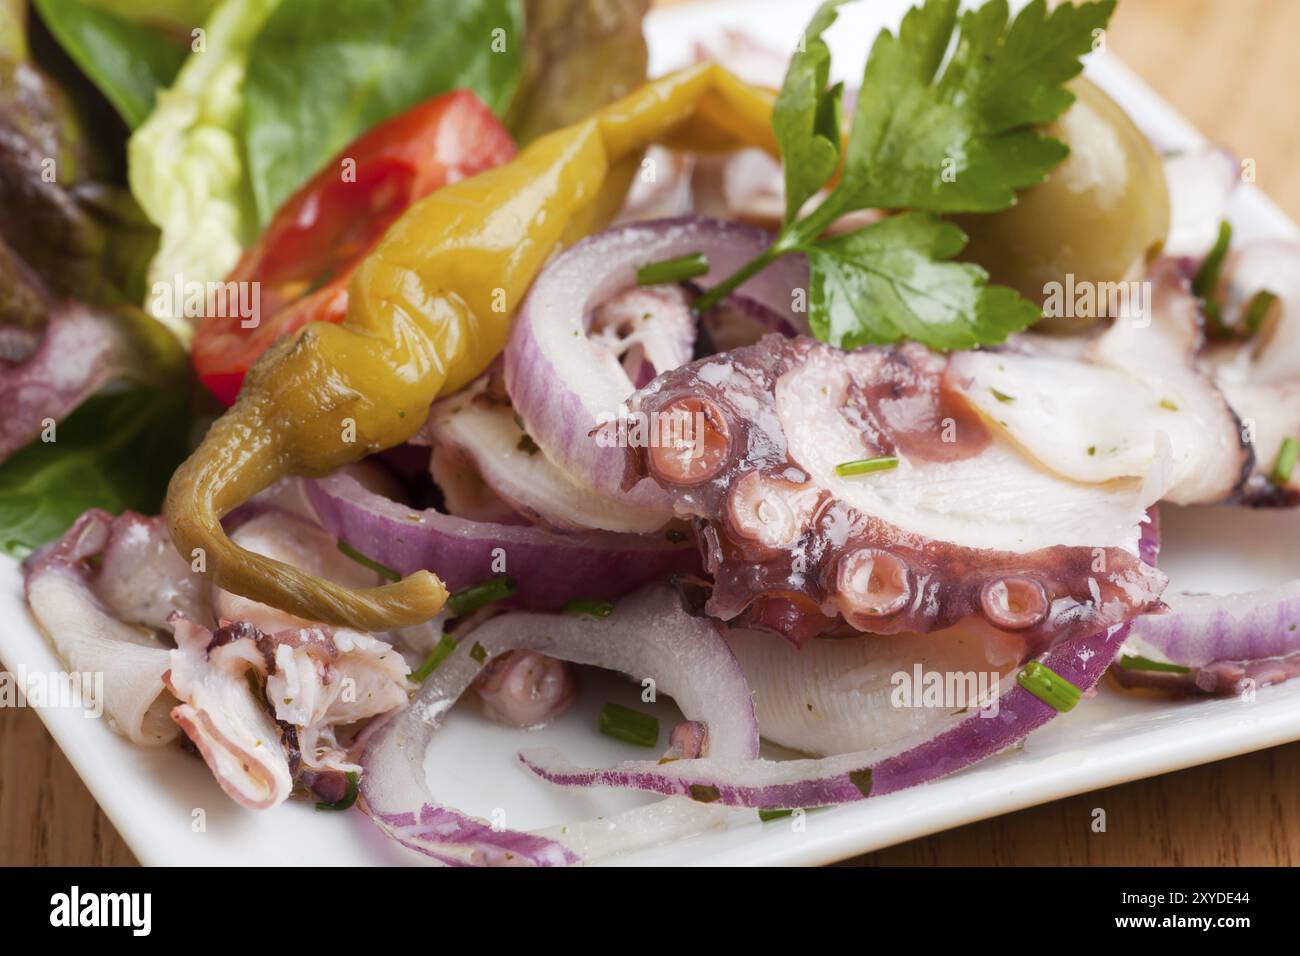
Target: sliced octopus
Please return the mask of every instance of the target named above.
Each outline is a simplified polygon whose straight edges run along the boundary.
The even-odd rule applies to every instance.
[[[1090,633],[1158,608],[1165,577],[1139,560],[1137,547],[1145,511],[1158,494],[1143,475],[1090,483],[1070,480],[1040,465],[999,428],[990,425],[953,383],[949,360],[914,344],[843,352],[810,339],[769,336],[752,346],[716,355],[666,373],[631,398],[618,440],[628,448],[628,484],[650,477],[668,493],[678,514],[695,518],[710,583],[704,611],[727,622],[778,632],[797,643],[821,634],[929,632],[969,621],[1021,641],[1027,652],[1077,633]],[[838,464],[894,456],[897,467],[861,475],[841,475]]]

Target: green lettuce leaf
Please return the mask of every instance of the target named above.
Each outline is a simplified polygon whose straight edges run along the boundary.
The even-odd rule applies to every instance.
[[[171,84],[185,59],[186,49],[158,31],[88,5],[80,0],[33,0],[47,27],[74,62],[96,85],[132,129],[140,125],[152,109],[157,91]]]
[[[0,463],[0,552],[20,556],[60,536],[85,509],[96,507],[115,513],[128,509],[157,514],[169,477],[188,451],[194,388],[187,355],[174,338],[136,307],[115,310],[116,334],[126,340],[112,361],[122,363],[114,376],[116,384],[83,402],[74,412],[43,435]]]
[[[95,506],[116,514],[129,509],[148,514],[158,514],[170,475],[188,452],[189,392],[185,388],[139,387],[129,391],[92,397],[56,428],[56,442],[36,441],[0,465],[0,551],[20,557],[60,536],[84,510]]]
[[[220,0],[84,0],[87,4],[133,22],[148,24],[180,31],[188,31],[193,27],[204,23]]]
[[[517,0],[285,0],[267,21],[253,45],[245,90],[246,106],[243,127],[250,180],[260,222],[267,222],[278,207],[331,157],[367,129],[426,98],[461,87],[472,90],[498,114],[509,104],[519,78],[522,55],[522,9]]]
[[[170,89],[162,92],[154,110],[128,143],[128,173],[132,192],[151,221],[161,229],[160,247],[148,270],[148,285],[173,283],[178,275],[183,282],[223,281],[259,229],[256,210],[243,158],[244,79],[252,43],[279,0],[223,0],[205,26],[203,50],[191,53]],[[152,307],[150,311],[186,344],[194,334],[190,321],[181,315],[162,314]]]

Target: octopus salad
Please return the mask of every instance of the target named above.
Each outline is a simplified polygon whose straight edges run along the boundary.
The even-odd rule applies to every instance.
[[[1223,597],[1180,592],[1160,568],[1160,505],[1289,508],[1300,502],[1300,244],[1234,237],[1227,213],[1242,166],[1223,148],[1167,151],[1081,73],[1115,0],[1053,5],[923,0],[869,45],[855,82],[837,83],[826,38],[845,0],[820,5],[791,56],[735,33],[702,41],[678,70],[647,80],[642,0],[406,4],[439,22],[445,56],[395,47],[363,93],[328,85],[343,34],[389,14],[366,0],[355,17],[320,17],[316,0],[219,0],[192,24],[171,4],[0,2],[0,544],[21,559],[29,611],[70,671],[103,673],[102,707],[113,730],[140,747],[185,747],[236,804],[262,814],[295,799],[359,815],[417,858],[453,865],[560,865],[594,861],[722,826],[741,813],[770,818],[920,786],[993,757],[1100,694],[1238,695],[1300,675],[1300,583]],[[590,730],[619,740],[625,761],[586,767],[543,745],[519,752],[517,772],[558,787],[640,790],[661,798],[613,817],[521,832],[447,804],[437,792],[437,730],[467,708],[512,728],[544,728],[581,696],[590,669],[611,671],[673,699],[678,723],[610,702]],[[90,35],[115,37],[153,69],[122,75],[87,53]],[[488,49],[500,29],[514,54]]]

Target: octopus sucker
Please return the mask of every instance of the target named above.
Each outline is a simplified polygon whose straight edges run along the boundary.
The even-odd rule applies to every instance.
[[[797,644],[819,635],[894,634],[943,630],[966,620],[1017,637],[1030,652],[1073,634],[1087,634],[1159,608],[1165,577],[1138,558],[1135,545],[1151,486],[1138,477],[1087,484],[1051,473],[1001,434],[951,385],[950,360],[913,344],[845,352],[806,338],[765,337],[757,343],[668,371],[631,398],[628,410],[646,421],[694,415],[694,443],[628,449],[628,482],[649,477],[667,493],[679,515],[694,519],[711,585],[703,610],[732,625],[778,632]],[[846,478],[836,463],[882,457],[897,458],[897,468]],[[974,492],[944,497],[932,489],[960,486],[965,475],[976,485]],[[681,438],[681,428],[660,430]]]

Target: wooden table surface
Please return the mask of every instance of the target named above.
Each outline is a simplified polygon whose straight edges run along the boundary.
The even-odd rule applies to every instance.
[[[852,865],[917,864],[1133,865],[1300,864],[1300,742],[1214,764],[1074,797],[889,848],[851,861]],[[1109,46],[1206,134],[1257,162],[1258,182],[1292,217],[1300,221],[1300,177],[1292,173],[1300,142],[1295,91],[1300,88],[1300,60],[1293,47],[1300,30],[1300,0],[1122,0],[1108,37]],[[0,709],[0,865],[124,865],[135,859],[43,728],[34,711],[22,708]],[[1090,828],[1094,807],[1107,810],[1108,832],[1096,835]]]

